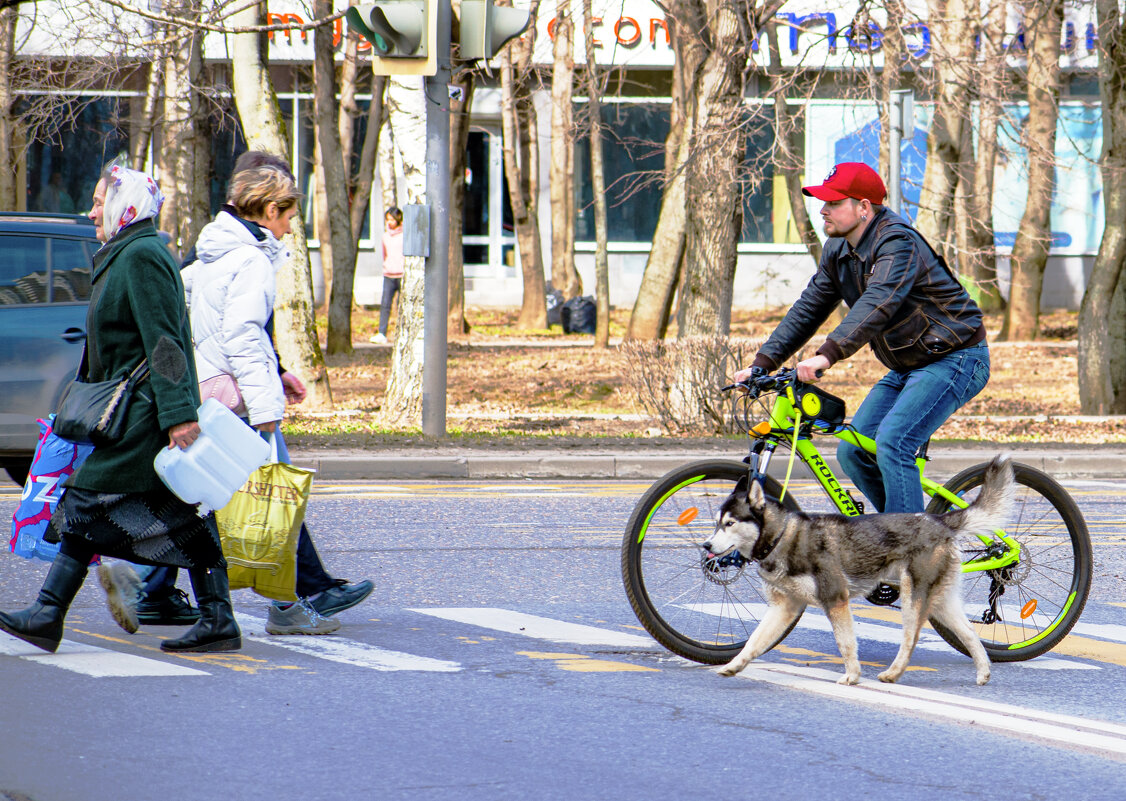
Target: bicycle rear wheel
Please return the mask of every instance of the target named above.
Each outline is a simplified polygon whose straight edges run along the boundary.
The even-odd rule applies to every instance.
[[[735,556],[709,560],[700,546],[713,535],[720,507],[740,479],[748,474],[747,464],[725,460],[709,460],[688,464],[665,475],[648,489],[634,508],[623,539],[621,561],[623,580],[630,604],[642,625],[659,643],[680,656],[706,664],[723,664],[736,656],[764,614],[767,602],[756,566]],[[777,499],[783,490],[777,481],[767,475],[763,486],[768,496]],[[788,493],[783,501],[786,508],[800,512],[798,505]],[[793,624],[772,646],[779,644],[793,628]]]
[[[963,604],[992,662],[1022,661],[1042,655],[1060,643],[1080,618],[1091,586],[1092,552],[1088,530],[1082,515],[1071,496],[1049,476],[1033,467],[1013,462],[1016,487],[1014,506],[1005,532],[1022,545],[1018,563],[1000,570],[963,573]],[[944,485],[947,490],[971,502],[978,495],[987,465],[981,464],[964,470]],[[970,535],[958,541],[967,559],[983,553],[984,547],[978,538]],[[967,653],[952,632],[932,620],[932,624],[947,643],[963,653]],[[946,500],[934,496],[926,511],[938,514],[953,508]],[[996,617],[993,613],[991,595],[999,592]]]

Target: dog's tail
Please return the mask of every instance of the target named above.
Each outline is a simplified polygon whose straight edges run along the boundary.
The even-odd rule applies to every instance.
[[[1011,459],[998,455],[986,468],[980,493],[968,508],[949,513],[947,517],[947,524],[952,528],[964,533],[990,532],[1005,527],[1012,507],[1015,491],[1015,482]]]

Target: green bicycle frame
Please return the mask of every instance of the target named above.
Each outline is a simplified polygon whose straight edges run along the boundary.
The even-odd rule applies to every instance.
[[[812,432],[830,433],[837,438],[854,445],[874,456],[878,447],[873,439],[851,430],[829,431],[813,422],[808,422],[802,427],[802,415],[792,385],[777,394],[769,418],[770,431],[754,431],[759,438],[764,439],[771,455],[779,442],[788,439],[795,454],[809,469],[840,512],[847,516],[859,516],[861,510],[848,492],[841,484],[810,438]],[[1020,544],[1000,529],[993,532],[1006,546],[1005,552],[997,556],[986,555],[964,562],[962,568],[963,572],[996,570],[1016,563],[1020,555]],[[918,457],[917,462],[922,490],[930,497],[939,497],[958,508],[965,508],[970,504],[924,475],[926,460]],[[978,538],[987,546],[996,542],[993,538],[979,533]],[[769,455],[759,468],[765,471]]]

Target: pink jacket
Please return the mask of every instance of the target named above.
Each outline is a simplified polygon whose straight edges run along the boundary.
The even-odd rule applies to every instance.
[[[404,267],[403,244],[403,230],[401,226],[399,229],[393,232],[385,231],[382,238],[383,268],[383,276],[387,278],[402,278]]]

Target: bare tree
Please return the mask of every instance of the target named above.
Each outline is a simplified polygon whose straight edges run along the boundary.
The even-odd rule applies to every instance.
[[[537,117],[533,101],[533,72],[531,68],[535,26],[533,21],[528,33],[503,48],[498,56],[502,94],[503,153],[509,196],[513,214],[523,279],[523,297],[517,327],[525,330],[547,328],[545,285],[542,249],[538,219],[539,160],[538,151]],[[530,10],[534,21],[538,7],[537,0]]]
[[[317,336],[313,312],[313,292],[303,216],[299,212],[292,220],[293,258],[278,274],[278,288],[275,309],[275,334],[281,360],[294,373],[301,376],[308,390],[308,402],[313,409],[331,409],[333,405],[328,375]],[[266,65],[266,39],[261,32],[231,35],[232,81],[236,106],[248,147],[280,154],[289,152],[284,122]],[[232,17],[232,22],[254,28],[263,23],[264,4],[247,4]]]
[[[582,0],[585,37],[587,105],[592,195],[595,224],[596,251],[595,256],[596,291],[596,318],[595,347],[606,348],[609,342],[609,274],[607,248],[607,217],[603,155],[603,127],[601,107],[602,88],[599,82],[594,47],[593,17],[591,0]]]
[[[1059,50],[1063,16],[1063,0],[1029,0],[1024,16],[1024,27],[1028,50],[1027,85],[1029,112],[1023,136],[1028,155],[1028,197],[1011,255],[1012,279],[1010,298],[1001,335],[1001,339],[1030,340],[1038,338],[1040,303],[1043,278],[1050,245],[1050,211],[1055,179],[1055,150],[1060,82]]]
[[[164,76],[161,160],[161,187],[166,199],[161,212],[161,227],[171,234],[173,243],[183,253],[195,242],[199,232],[208,220],[209,209],[204,209],[201,216],[196,199],[207,195],[207,188],[200,180],[209,170],[210,162],[209,131],[200,94],[202,67],[202,32],[197,28],[173,29],[167,29],[168,44],[163,49],[163,69],[155,72]],[[202,6],[199,0],[173,0],[166,7],[169,12],[182,19],[199,20]]]
[[[673,0],[668,11],[678,34],[671,40],[675,55],[669,132],[665,144],[664,186],[656,229],[626,334],[626,339],[662,339],[666,332],[683,262],[686,226],[686,185],[687,167],[694,140],[697,77],[706,57],[704,7],[698,0]]]
[[[1099,70],[1102,104],[1103,150],[1100,162],[1105,223],[1098,254],[1080,307],[1078,341],[1078,381],[1082,411],[1086,414],[1126,414],[1126,368],[1123,357],[1126,347],[1126,281],[1124,274],[1126,262],[1126,26],[1116,0],[1097,0]]]
[[[337,118],[337,82],[332,29],[322,25],[314,33],[314,93],[319,162],[318,166],[324,181],[328,230],[321,233],[322,242],[327,236],[331,244],[332,278],[328,307],[327,350],[328,354],[352,352],[351,314],[356,256],[348,194],[349,180],[342,152],[339,122]],[[328,17],[332,12],[332,0],[314,0],[314,11],[317,17]]]
[[[582,295],[582,282],[575,265],[574,131],[573,95],[574,69],[573,51],[574,33],[570,0],[558,0],[554,22],[553,63],[551,89],[551,136],[550,191],[552,234],[552,284],[567,300]]]
[[[707,0],[704,4],[709,50],[704,65],[697,78],[693,157],[688,162],[687,184],[687,229],[684,278],[678,315],[678,337],[727,335],[730,330],[731,303],[736,260],[736,248],[743,224],[741,176],[744,168],[746,113],[743,101],[748,73],[748,57],[764,21],[772,18],[784,0],[769,0],[761,5],[749,0]]]
[[[459,95],[450,100],[450,205],[449,224],[450,228],[448,258],[449,270],[447,336],[453,340],[466,340],[471,329],[465,317],[465,291],[463,234],[468,138],[470,126],[470,110],[476,82],[476,70],[468,68],[462,68],[455,71],[452,77],[453,84],[461,90]]]
[[[18,17],[17,6],[0,7],[0,159],[0,208],[16,209],[18,194],[17,184],[18,174],[16,153],[20,136],[20,122],[14,109],[15,95],[15,81],[13,73],[13,62],[15,54],[15,36]]]

